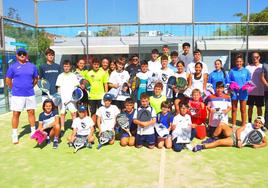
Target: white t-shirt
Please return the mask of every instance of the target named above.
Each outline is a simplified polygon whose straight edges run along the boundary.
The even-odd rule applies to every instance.
[[[100,124],[102,132],[108,130],[112,131],[113,130],[116,123],[116,118],[117,116],[120,112],[117,106],[113,105],[111,105],[107,108],[104,106],[102,106],[97,110],[96,115],[101,118],[101,124]]]
[[[254,131],[254,125],[252,123],[248,123],[245,125],[245,129],[241,132],[240,137],[240,138],[242,142],[243,143],[244,143],[247,136],[253,129]],[[260,129],[257,130],[262,134],[263,138],[265,135],[265,133]]]
[[[174,72],[169,68],[164,69],[166,70],[161,69],[157,74],[158,74],[158,80],[161,80],[163,84],[163,88],[162,95],[167,97],[168,98],[173,98],[173,93],[172,89],[168,88],[167,89],[167,84],[169,77],[174,76]]]
[[[142,135],[150,135],[155,133],[154,125],[155,126],[154,124],[146,127],[142,127],[138,125],[137,128],[137,134]],[[154,109],[150,106],[149,106],[145,109],[151,112],[151,116],[152,118],[156,118],[156,113]],[[139,111],[143,109],[140,107],[136,110],[135,111],[133,117],[133,119],[137,119],[138,110]]]
[[[173,120],[173,124],[176,126],[175,130],[172,131],[172,139],[173,141],[176,137],[177,139],[177,143],[188,143],[190,142],[191,134],[191,124],[192,124],[190,115],[188,114],[187,114],[184,116],[183,116],[179,114],[175,116]]]
[[[91,129],[94,125],[94,123],[92,119],[90,118],[92,117],[87,116],[82,119],[78,117],[74,119],[72,124],[72,128],[77,130],[77,135],[81,135],[85,136],[90,134],[91,133]]]
[[[195,73],[195,64],[197,63],[194,62],[192,62],[188,64],[186,70],[187,73],[191,73],[191,74]],[[208,68],[206,63],[202,62],[200,62],[203,66],[202,70],[202,74],[208,74]]]
[[[123,70],[122,72],[113,71],[110,76],[108,82],[114,84],[119,84],[119,88],[114,88],[110,89],[109,93],[113,94],[116,98],[116,100],[120,101],[124,101],[127,97],[128,98],[130,97],[128,96],[123,95],[121,91],[122,91],[122,87],[124,83],[127,83],[130,77],[129,73],[127,71]]]
[[[58,77],[56,82],[56,86],[57,86],[60,88],[60,92],[62,103],[69,102],[72,98],[72,93],[76,86],[79,86],[79,82],[76,75],[75,74],[70,72],[71,73],[61,73]]]
[[[257,66],[256,67],[253,63],[252,65],[248,65],[247,64],[246,69],[248,69],[251,75],[251,81],[256,85],[256,89],[255,87],[252,92],[249,93],[249,95],[260,96],[264,96],[264,86],[261,80],[262,70],[263,65],[261,64],[260,64]]]
[[[210,95],[208,99],[208,104],[207,106],[213,109],[215,109],[219,111],[214,113],[210,113],[209,124],[212,127],[216,127],[218,126],[220,122],[222,122],[228,125],[228,114],[225,114],[221,113],[222,111],[228,109],[226,108],[231,107],[231,100],[229,96],[228,95],[224,95],[220,97],[218,97],[215,95]],[[220,115],[221,118],[220,119],[218,115]]]
[[[204,81],[203,74],[202,72],[201,78],[197,79],[195,78],[194,74],[191,75],[192,79],[192,84],[191,89],[198,89],[202,92],[201,93],[205,90],[203,89]]]
[[[157,61],[157,60],[153,62],[154,61],[149,60],[151,61],[148,61],[148,70],[152,72],[152,73],[156,73],[160,71],[162,66],[160,61]]]

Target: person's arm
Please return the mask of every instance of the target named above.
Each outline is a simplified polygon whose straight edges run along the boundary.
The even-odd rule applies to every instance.
[[[188,87],[189,89],[192,85],[192,74],[189,74],[188,79]]]
[[[38,77],[35,77],[33,80],[33,86],[35,86],[36,85],[38,81]]]
[[[54,122],[50,124],[53,126],[59,125],[59,123],[60,119],[58,115],[56,115],[55,118]]]
[[[231,111],[232,107],[230,106],[228,106],[227,109],[221,111],[225,114],[227,114]]]
[[[98,115],[97,118],[97,126],[99,130],[99,136],[102,131],[101,128],[101,119]]]
[[[104,89],[107,94],[108,91],[108,84],[106,82],[104,85]]]
[[[241,133],[245,128],[247,126],[243,126],[239,128],[238,128],[236,132],[237,146],[237,147],[242,148],[242,143],[241,139],[240,135],[241,137]]]
[[[72,132],[71,139],[72,143],[75,139],[76,134],[77,136],[77,128],[74,128]]]
[[[137,119],[133,119],[134,124],[141,126],[141,127],[145,127],[145,122],[143,122]]]
[[[203,86],[204,92],[206,89],[208,79],[208,75],[206,72],[203,76]]]
[[[94,126],[93,126],[89,129],[91,130],[89,136],[90,138],[93,137],[94,131]]]
[[[40,121],[38,123],[38,130],[43,131],[43,123],[44,122]]]
[[[263,72],[261,75],[261,80],[265,87],[268,88],[268,83],[266,79],[265,80],[265,76]]]
[[[13,85],[12,83],[12,79],[8,77],[7,76],[5,82],[6,80],[6,84],[11,90]]]
[[[266,147],[267,143],[266,138],[266,136],[264,136],[261,143],[259,144],[253,144],[252,146],[253,148],[257,148]]]

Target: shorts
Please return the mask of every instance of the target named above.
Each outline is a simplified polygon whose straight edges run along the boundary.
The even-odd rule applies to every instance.
[[[44,133],[45,132],[48,134],[46,135],[50,135],[50,133],[53,128],[54,127],[51,127],[44,129]]]
[[[50,99],[48,97],[48,95],[42,95],[42,105],[46,99]]]
[[[174,100],[178,99],[183,100],[185,100],[186,97],[185,96],[183,93],[179,93],[174,95]]]
[[[36,109],[37,105],[36,103],[36,99],[35,96],[30,96],[26,97],[20,96],[11,96],[11,103],[10,107],[11,111],[15,111],[19,112],[23,111],[24,107],[26,110],[35,109]]]
[[[97,109],[101,107],[101,100],[89,100],[90,111],[91,115],[94,115],[96,113]]]
[[[251,106],[255,106],[254,105],[258,107],[260,107],[264,106],[264,96],[257,96],[249,95],[248,98],[247,105]]]
[[[68,110],[72,113],[76,112],[77,111],[76,104],[75,102],[70,102],[66,105],[63,104],[65,103],[61,103],[59,106],[60,115],[61,114],[65,114],[66,112],[66,110]]]
[[[237,92],[232,92],[231,95],[231,100],[248,100],[248,94],[247,90],[241,90],[241,89]]]
[[[155,138],[156,140],[155,134],[147,135],[141,135],[137,134],[135,139],[136,141],[136,145],[143,145],[145,143],[149,145],[149,146],[151,145],[155,145]]]

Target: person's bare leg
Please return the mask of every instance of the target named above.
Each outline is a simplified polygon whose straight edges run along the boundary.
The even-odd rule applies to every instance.
[[[33,109],[29,109],[31,110],[27,110],[28,116],[28,120],[31,127],[34,127],[35,125],[35,110]]]
[[[257,107],[257,114],[258,116],[262,116],[262,107]]]
[[[61,130],[63,130],[64,132],[65,128],[65,114],[61,114],[60,120],[61,124]]]
[[[17,129],[18,128],[19,120],[19,119],[21,112],[13,111],[12,122],[12,127],[13,129]]]
[[[241,115],[242,125],[243,127],[246,123],[247,116],[246,111],[246,100],[241,100],[240,103],[240,109]]]
[[[236,121],[237,111],[237,107],[238,101],[236,100],[232,100],[232,124],[235,125],[236,125]]]
[[[209,143],[204,145],[204,148],[207,149],[214,148],[220,146],[225,146],[229,147],[233,146],[233,141],[231,137],[227,137],[227,138],[216,140],[215,142]]]
[[[255,106],[248,106],[248,122],[251,122],[252,121],[253,107]]]

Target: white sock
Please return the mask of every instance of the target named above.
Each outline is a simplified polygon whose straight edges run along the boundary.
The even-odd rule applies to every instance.
[[[31,127],[31,132],[35,132],[36,130],[35,126]]]
[[[15,135],[19,134],[17,133],[17,129],[12,128],[14,129],[12,129],[12,134]]]

